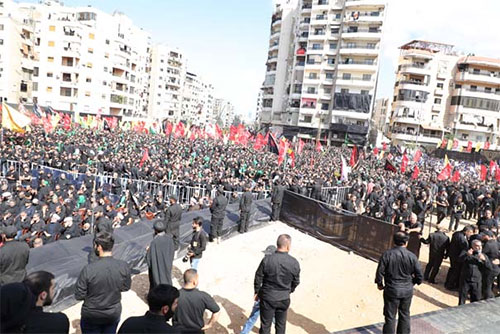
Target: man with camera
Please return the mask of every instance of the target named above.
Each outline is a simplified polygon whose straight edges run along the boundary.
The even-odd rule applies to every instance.
[[[192,222],[193,233],[191,241],[188,247],[188,252],[184,258],[183,257],[183,262],[187,262],[189,260],[191,264],[191,269],[197,269],[200,260],[202,256],[202,252],[206,249],[207,239],[206,233],[204,232],[202,227],[203,221],[201,217],[195,217]]]
[[[464,264],[461,272],[459,288],[459,305],[465,304],[468,295],[470,294],[470,301],[475,302],[481,300],[482,292],[482,277],[485,270],[492,270],[492,264],[486,255],[482,253],[482,242],[476,239],[472,241],[471,246],[467,251],[463,251],[460,256]]]

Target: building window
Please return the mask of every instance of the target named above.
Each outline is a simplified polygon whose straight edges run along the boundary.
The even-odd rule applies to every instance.
[[[340,30],[340,28],[338,27],[333,27],[335,28],[331,28],[331,34],[338,34]]]
[[[441,99],[439,98],[435,98],[434,101],[435,104],[441,104]]]
[[[109,58],[109,53],[106,52],[104,56],[105,58]]]
[[[91,62],[88,62],[87,65],[88,68],[92,68],[92,66],[93,66]]]
[[[309,73],[309,79],[317,79],[317,73],[313,72]]]
[[[3,31],[4,29],[4,25],[2,24],[0,24],[0,31]]]
[[[372,76],[371,74],[363,74],[362,79],[364,81],[370,81]]]
[[[54,32],[56,29],[55,25],[50,25],[49,27],[49,31]]]
[[[47,61],[51,63],[54,62],[54,57],[49,57],[48,56]]]
[[[92,94],[88,91],[86,91],[85,94],[86,97],[90,97],[91,95]]]
[[[328,110],[329,108],[329,104],[327,103],[322,103],[321,108],[321,110]]]
[[[305,116],[304,117],[304,121],[302,122],[307,123],[311,123],[312,119],[312,116],[311,115],[307,115]]]
[[[94,51],[93,48],[88,48],[88,53],[93,54]]]
[[[347,44],[347,48],[356,48],[356,43],[352,42],[348,42]]]
[[[53,73],[51,72],[47,72],[47,77],[48,77],[52,78],[53,77]]]
[[[331,94],[332,90],[331,88],[324,88],[324,94],[326,95]]]
[[[461,89],[462,88],[461,84],[455,84],[455,89]]]
[[[361,92],[361,95],[369,95],[369,91],[367,90],[361,90],[360,94]]]
[[[444,87],[443,83],[437,83],[437,88],[443,88]]]
[[[349,73],[343,73],[342,79],[345,80],[350,80],[351,78],[351,74]]]
[[[492,92],[492,88],[490,87],[485,87],[484,90],[486,93],[491,93]]]
[[[473,74],[480,74],[480,69],[475,69],[477,68],[473,69]]]
[[[86,78],[86,82],[89,83],[93,82],[92,81],[91,78]]]
[[[108,46],[110,44],[110,40],[108,39],[107,38],[105,42]]]
[[[0,39],[0,45],[3,45],[4,43],[3,39]]]
[[[47,87],[46,90],[46,92],[51,93],[52,91],[52,87]]]
[[[337,48],[337,43],[330,43],[329,47],[330,45],[330,50],[336,50]]]
[[[341,90],[341,94],[348,94],[349,93],[349,89],[343,88]]]
[[[89,39],[94,40],[95,38],[95,34],[93,33],[89,33]]]
[[[49,41],[48,44],[49,47],[54,47],[55,46],[55,42],[53,41]]]
[[[377,27],[369,27],[369,32],[372,33],[377,33],[379,32],[379,28]]]
[[[314,43],[312,46],[313,51],[314,50],[318,50],[322,49],[322,45],[318,43]]]
[[[308,87],[307,89],[307,93],[310,94],[315,94],[316,92],[316,88],[314,87]]]
[[[334,73],[335,72],[326,72],[325,76],[327,80],[328,79],[333,79]]]
[[[471,91],[477,91],[477,86],[473,85],[471,85],[470,88]]]
[[[34,67],[33,74],[34,77],[38,77],[39,73],[39,69],[38,67]]]

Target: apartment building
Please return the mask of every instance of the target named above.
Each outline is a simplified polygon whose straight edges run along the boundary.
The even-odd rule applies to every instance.
[[[222,128],[229,128],[233,121],[235,116],[234,109],[234,105],[230,101],[221,98],[217,98],[214,102],[214,121]]]
[[[181,119],[186,121],[194,125],[204,126],[213,121],[214,95],[214,89],[213,85],[204,81],[199,75],[190,72],[186,72],[183,89],[182,98]]]
[[[32,89],[33,89],[32,80],[34,64],[38,59],[38,55],[34,50],[34,23],[30,11],[23,8],[16,3],[10,0],[0,1],[0,99],[16,104],[20,102],[26,102],[31,99]]]
[[[370,143],[375,144],[378,146],[385,141],[384,135],[387,131],[390,115],[391,106],[389,98],[380,98],[375,101],[374,109],[371,121],[370,132]]]
[[[452,71],[459,57],[455,51],[453,45],[418,40],[414,40],[400,47],[400,56],[397,71],[391,110],[390,125],[388,129],[388,137],[396,144],[412,143],[424,146],[434,147],[451,131],[444,126],[444,119],[450,99],[453,85]]]
[[[186,73],[186,60],[184,56],[178,49],[168,47],[164,45],[157,45],[152,47],[151,54],[151,65],[150,80],[148,117],[152,119],[162,120],[167,119],[174,122],[181,120],[181,111],[183,90]]]
[[[266,76],[262,89],[263,95],[261,123],[265,125],[281,126],[286,136],[297,135],[303,138],[327,138],[327,143],[340,144],[347,138],[352,143],[362,144],[366,142],[372,114],[379,67],[380,44],[386,6],[383,1],[369,0],[314,0],[286,1],[277,2],[272,19],[269,51]]]
[[[451,99],[447,116],[445,120],[445,125],[453,130],[453,137],[459,141],[459,145],[463,147],[467,147],[469,141],[474,143],[478,142],[490,144],[490,149],[500,150],[500,59],[496,59],[476,56],[467,56],[459,58],[452,72],[454,83],[452,87]]]

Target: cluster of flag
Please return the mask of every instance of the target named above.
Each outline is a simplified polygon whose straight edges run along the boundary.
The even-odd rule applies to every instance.
[[[445,138],[437,144],[436,148],[440,148],[448,150],[454,150],[458,151],[463,152],[464,150],[463,146],[459,145],[459,141],[456,139],[450,140],[452,139],[447,139]],[[490,143],[487,141],[483,143],[484,142],[476,142],[474,145],[472,141],[468,141],[467,146],[464,151],[470,153],[474,150],[476,152],[480,151],[481,149],[488,150],[490,147]]]

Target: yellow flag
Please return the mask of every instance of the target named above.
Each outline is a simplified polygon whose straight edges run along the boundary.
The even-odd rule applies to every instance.
[[[441,145],[442,141],[440,140],[439,140],[436,146],[436,148],[439,148]]]
[[[447,150],[451,150],[453,146],[453,140],[449,139],[447,143]]]
[[[463,152],[463,147],[461,146],[459,146],[459,152]]]
[[[481,146],[481,142],[477,142],[476,144],[475,151],[478,152],[480,150]]]
[[[13,131],[22,133],[26,132],[24,128],[30,124],[31,122],[30,118],[14,109],[9,107],[6,103],[2,103],[2,127],[6,128]]]
[[[444,164],[446,167],[449,163],[450,165],[450,163],[446,154],[445,153]]]

